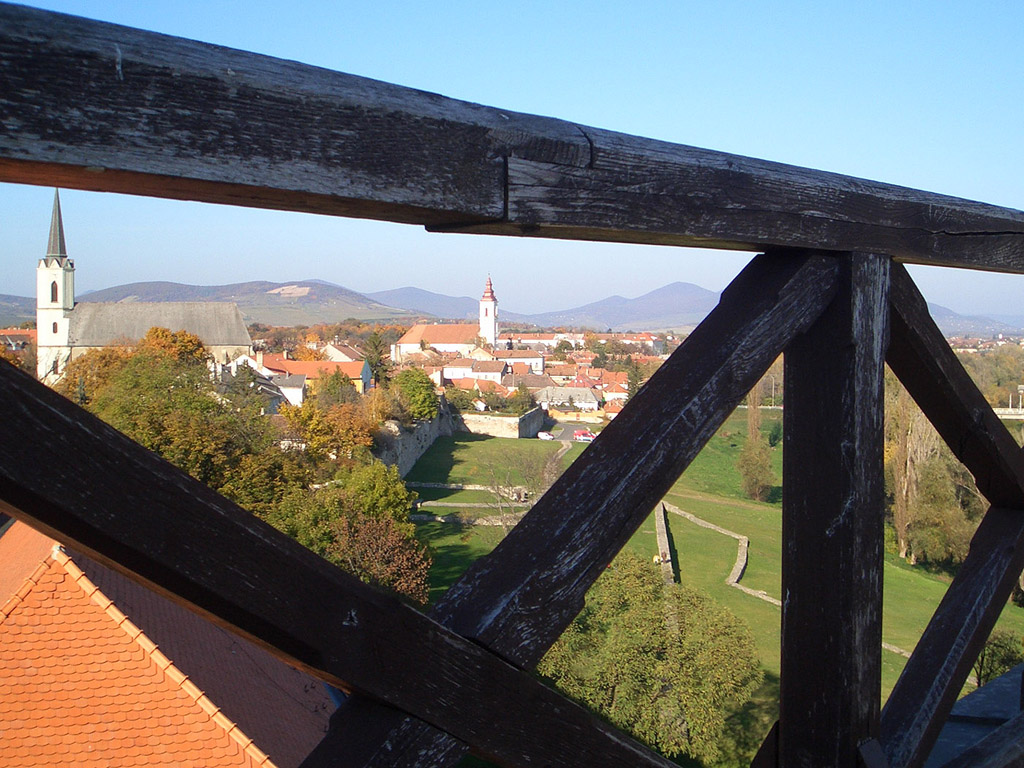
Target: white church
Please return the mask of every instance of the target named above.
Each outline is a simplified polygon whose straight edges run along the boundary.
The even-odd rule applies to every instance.
[[[252,342],[238,307],[231,303],[205,302],[77,302],[75,296],[75,264],[67,255],[59,197],[59,191],[55,195],[46,256],[39,260],[37,267],[37,377],[50,386],[61,378],[69,362],[89,350],[138,341],[153,326],[163,327],[173,331],[186,330],[197,335],[216,362],[226,362],[244,354],[252,354]]]
[[[479,303],[479,321],[476,325],[471,323],[455,324],[416,324],[392,346],[392,360],[397,363],[408,360],[410,355],[417,354],[430,347],[441,354],[456,354],[460,356],[467,356],[482,345],[493,350],[498,341],[498,302],[493,290],[491,279],[488,275],[483,295]]]

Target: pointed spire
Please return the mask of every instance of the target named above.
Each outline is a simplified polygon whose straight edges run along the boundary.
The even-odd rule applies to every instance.
[[[482,297],[482,301],[497,301],[495,296],[493,290],[491,279],[489,274],[486,281],[485,289],[484,293]]]
[[[59,191],[55,189],[54,201],[47,250],[47,257],[55,257],[66,258],[67,255],[61,213],[59,195]]]

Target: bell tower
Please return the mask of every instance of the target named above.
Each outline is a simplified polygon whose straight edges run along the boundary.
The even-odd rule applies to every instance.
[[[498,335],[497,312],[497,300],[493,290],[490,276],[488,276],[483,295],[480,301],[479,317],[480,337],[493,348],[496,344]]]
[[[59,191],[55,191],[47,251],[37,266],[37,378],[49,384],[57,379],[66,365],[69,352],[69,316],[75,305],[74,284],[74,262],[67,256],[59,197]]]

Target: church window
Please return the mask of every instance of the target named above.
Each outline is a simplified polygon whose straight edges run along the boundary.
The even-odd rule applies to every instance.
[[[53,322],[52,327],[52,331],[55,335],[58,331],[58,326],[57,322]]]
[[[52,364],[52,373],[57,375],[58,371],[58,360],[55,359]]]
[[[53,281],[50,288],[51,302],[56,303],[58,300],[58,286],[56,281]]]
[[[484,308],[484,316],[487,317],[489,313],[489,309],[488,308]]]

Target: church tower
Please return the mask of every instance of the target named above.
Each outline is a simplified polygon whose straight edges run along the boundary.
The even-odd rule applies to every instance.
[[[75,307],[74,284],[74,262],[67,257],[60,205],[59,192],[55,190],[54,201],[46,256],[39,260],[37,267],[37,378],[49,384],[57,379],[66,365],[69,352],[69,338],[70,312]]]
[[[488,276],[483,295],[480,301],[479,317],[480,337],[493,348],[496,345],[498,334],[497,300],[494,294],[490,276]]]

